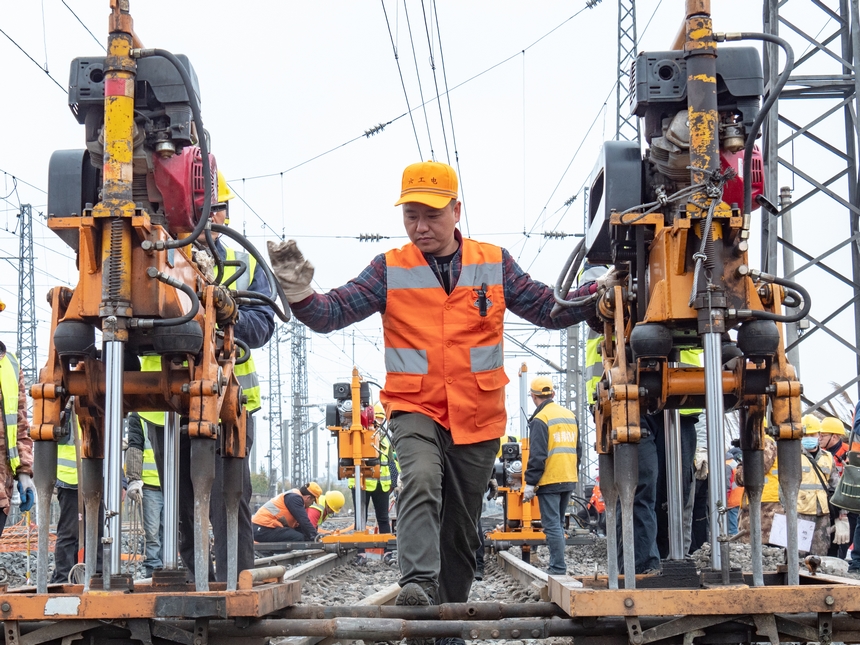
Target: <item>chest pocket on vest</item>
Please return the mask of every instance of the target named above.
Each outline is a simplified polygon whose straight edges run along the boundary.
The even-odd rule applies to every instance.
[[[506,419],[505,400],[505,387],[509,380],[503,367],[481,372],[473,372],[477,387],[475,399],[476,405],[475,420],[476,426],[480,427]]]

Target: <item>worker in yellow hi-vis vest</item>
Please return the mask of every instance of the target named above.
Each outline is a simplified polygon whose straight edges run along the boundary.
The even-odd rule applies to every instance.
[[[187,435],[181,435],[179,462],[179,547],[181,558],[193,577],[194,572],[193,499],[190,472],[190,442]],[[235,278],[228,286],[232,290],[255,292],[273,297],[265,272],[257,270],[257,261],[249,254],[232,249],[224,245],[221,236],[213,232],[215,247],[222,260],[237,262],[224,265],[222,282]],[[227,528],[226,507],[222,492],[223,472],[222,459],[215,458],[215,474],[210,502],[210,520],[215,538],[214,549],[215,569],[210,571],[210,579],[225,583],[227,574]],[[275,328],[274,315],[269,305],[239,305],[238,318],[234,326],[234,336],[252,349],[260,348],[270,340]],[[249,459],[245,458],[243,477],[243,491],[239,505],[237,566],[239,571],[253,568],[254,556],[253,544],[254,540],[250,507],[251,487]],[[252,355],[246,362],[235,366],[234,371],[247,399],[247,456],[252,451],[254,436],[254,414],[261,406],[260,387]],[[218,203],[212,207],[212,222],[218,224],[229,224],[229,203],[235,196],[219,170],[218,175]],[[140,413],[141,418],[153,427],[152,444],[159,474],[163,474],[162,454],[164,413]],[[160,356],[144,356],[141,360],[141,370],[160,370]]]
[[[3,408],[3,436],[5,440],[0,450],[0,535],[5,527],[16,481],[21,500],[18,508],[23,512],[31,510],[35,499],[35,487],[32,481],[33,453],[27,416],[27,402],[23,374],[16,356],[7,350],[5,345],[0,340],[0,392]],[[0,311],[5,310],[5,304],[0,300]]]
[[[127,419],[127,431],[128,447],[125,458],[125,474],[128,479],[127,498],[141,505],[142,510],[145,544],[143,568],[146,577],[151,577],[154,570],[162,568],[163,518],[164,499],[150,435],[143,423],[138,413],[131,413]]]

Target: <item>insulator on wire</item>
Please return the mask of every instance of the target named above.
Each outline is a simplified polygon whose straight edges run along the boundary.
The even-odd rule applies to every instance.
[[[579,194],[575,194],[567,200],[562,204],[566,207],[572,205],[576,200]]]
[[[388,239],[387,237],[380,234],[359,234],[358,238],[360,242],[373,242],[380,241],[383,239]]]
[[[572,234],[567,234],[563,232],[559,231],[545,231],[543,234],[544,237],[550,239],[561,239],[573,236]]]
[[[586,8],[593,8],[602,1],[600,0],[586,0]]]
[[[364,137],[368,138],[384,130],[387,124],[381,123],[369,129],[364,132]]]

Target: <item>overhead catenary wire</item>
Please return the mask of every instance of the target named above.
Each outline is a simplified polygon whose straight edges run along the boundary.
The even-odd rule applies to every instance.
[[[400,63],[397,45],[395,43],[388,16],[385,6],[384,0],[381,0],[381,3],[385,17],[386,24],[391,42],[401,84],[403,90],[410,119],[418,150],[419,158],[423,159],[420,142],[418,137],[416,125],[412,116],[410,103]]]
[[[404,1],[404,12],[407,24],[407,30],[410,40],[410,44],[412,51],[421,102],[420,106],[422,109],[426,126],[431,159],[435,161],[435,152],[432,139],[426,107],[427,102],[424,98],[423,89],[420,73],[417,61],[417,57],[416,50],[411,28],[411,22],[409,18],[408,8],[405,0]]]
[[[434,0],[432,5],[436,26],[440,58],[442,69],[443,82],[445,89],[445,95],[448,107],[449,119],[451,129],[452,143],[454,150],[455,163],[459,180],[459,186],[462,199],[463,218],[467,237],[471,237],[463,177],[460,165],[459,154],[456,139],[450,95],[448,88],[447,75],[441,38],[441,33],[436,2]]]
[[[69,6],[65,0],[61,0],[62,4],[68,9],[80,24],[99,45],[106,53],[107,50],[105,46],[93,33],[81,19],[73,9]]]
[[[2,29],[0,29],[0,34],[4,35],[10,42],[14,45],[31,61],[43,72],[66,94],[68,94],[67,89],[54,78],[46,68],[41,65],[20,45],[8,34]]]
[[[421,0],[422,14],[424,19],[425,33],[427,38],[429,51],[429,62],[432,73],[436,95],[436,101],[439,109],[440,125],[442,131],[443,141],[445,146],[447,163],[450,165],[450,157],[443,113],[442,108],[435,63],[433,52],[433,45],[430,26],[427,17],[427,12],[425,7],[424,0]]]

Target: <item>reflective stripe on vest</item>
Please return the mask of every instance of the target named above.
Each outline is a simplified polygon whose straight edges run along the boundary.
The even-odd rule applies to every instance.
[[[247,361],[234,367],[234,373],[247,399],[246,407],[250,413],[261,408],[261,395],[259,379],[256,371],[253,354]],[[228,288],[238,291],[247,291],[253,281],[257,264],[255,258],[249,254],[225,246],[225,260],[230,261],[238,260],[246,264],[247,270]],[[224,281],[228,280],[239,268],[234,266],[225,266],[223,277]]]
[[[57,465],[56,478],[60,481],[70,486],[78,486],[78,480],[77,455],[74,435],[70,431],[68,435],[62,442],[58,442],[57,455],[58,460]],[[81,435],[81,429],[79,423],[76,423],[76,431],[79,439]]]
[[[797,511],[801,514],[809,515],[828,514],[829,508],[827,494],[816,471],[805,452],[801,456],[802,475],[798,499]],[[833,456],[828,452],[819,448],[815,461],[821,471],[826,485],[833,468]]]
[[[383,321],[385,343],[386,383],[380,397],[389,415],[394,410],[424,414],[451,431],[455,444],[467,444],[498,438],[504,434],[507,417],[505,406],[505,386],[508,382],[503,365],[503,324],[505,309],[502,252],[498,246],[463,239],[461,246],[462,270],[451,292],[447,294],[421,251],[411,243],[386,253],[387,301]],[[478,291],[486,285],[486,316],[480,316]]]
[[[703,349],[688,349],[686,350],[681,350],[679,358],[681,367],[702,367]],[[683,408],[678,410],[681,415],[698,415],[705,411],[701,408]]]
[[[566,482],[578,482],[577,459],[576,449],[578,434],[578,429],[575,415],[571,412],[553,401],[546,403],[533,417],[542,420],[548,427],[547,448],[547,455],[543,475],[538,483],[538,487],[550,484]]]
[[[7,457],[10,469],[13,475],[17,472],[20,462],[17,445],[19,378],[20,369],[18,361],[14,354],[8,352],[0,361],[0,390],[2,394],[4,409],[4,420],[6,428],[6,435]]]
[[[160,488],[160,481],[154,456],[154,452],[148,434],[146,424],[142,424],[143,428],[144,444],[142,474],[142,480],[145,485]]]

